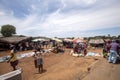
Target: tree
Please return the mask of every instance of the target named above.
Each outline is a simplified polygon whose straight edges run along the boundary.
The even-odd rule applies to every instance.
[[[120,39],[120,35],[118,35],[119,40]]]
[[[108,37],[110,37],[110,34],[108,34]]]
[[[8,25],[10,24],[6,25],[3,25],[1,28],[1,34],[6,37],[12,36],[12,34],[16,34],[16,28],[12,25]]]

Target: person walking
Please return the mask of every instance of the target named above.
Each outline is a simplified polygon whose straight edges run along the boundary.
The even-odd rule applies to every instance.
[[[108,60],[109,64],[111,62],[115,64],[117,60],[118,54],[118,52],[117,52],[120,46],[114,39],[110,45],[110,52]]]
[[[14,47],[11,47],[10,56],[9,60],[6,62],[9,63],[10,62],[11,67],[12,65],[13,70],[16,70],[16,66],[18,65],[18,60],[16,54],[14,52]]]

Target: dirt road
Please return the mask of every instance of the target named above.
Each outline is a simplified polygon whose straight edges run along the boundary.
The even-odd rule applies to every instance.
[[[33,57],[29,57],[25,58],[19,60],[19,65],[18,65],[21,69],[22,67],[22,80],[75,80],[79,78],[79,76],[81,76],[85,73],[87,72],[87,67],[95,61],[93,58],[88,57],[84,58],[86,57],[74,57],[69,54],[70,52],[70,50],[68,49],[64,52],[66,53],[61,53],[57,54],[53,53],[49,53],[49,56],[48,54],[43,56],[44,62],[44,70],[45,72],[41,74],[39,74],[37,70],[34,66],[34,62],[32,61],[34,61]],[[4,74],[8,72],[12,71],[12,69],[10,65],[8,63],[4,62],[2,63],[0,63],[0,75]],[[10,52],[5,53],[5,54],[4,53],[0,55],[8,55],[9,54],[6,54]],[[20,52],[23,53],[25,52]],[[17,54],[19,54],[18,52]]]
[[[95,67],[92,67],[88,75],[81,80],[120,80],[120,64],[116,64],[108,63],[106,59],[102,59],[95,65],[93,66]]]
[[[43,56],[44,62],[44,70],[45,72],[41,74],[39,74],[37,70],[34,66],[33,59],[33,57],[29,57],[25,58],[19,60],[19,67],[21,67],[23,72],[22,73],[22,80],[120,80],[120,64],[114,64],[108,63],[105,59],[101,57],[97,58],[91,57],[74,57],[69,54],[70,52],[70,50],[68,48],[65,52],[65,53],[56,54],[54,53],[50,53],[49,55],[45,55]],[[4,62],[2,63],[0,63],[0,75],[8,72],[12,71],[12,69],[10,65],[8,63]],[[100,50],[91,50],[89,51],[96,52],[101,52],[102,50],[98,49]],[[90,70],[88,73],[88,69]],[[22,53],[24,53],[23,51]]]

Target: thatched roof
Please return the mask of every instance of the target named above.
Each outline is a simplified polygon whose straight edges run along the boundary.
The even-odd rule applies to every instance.
[[[105,39],[104,38],[105,42],[111,41],[111,39]]]
[[[102,39],[90,39],[89,43],[92,44],[103,44],[104,42],[104,40]]]
[[[13,43],[18,43],[24,40],[30,39],[30,37],[20,37],[14,36],[16,37],[1,37],[0,39],[0,43],[10,43],[15,44]]]
[[[83,43],[87,41],[82,38],[76,38],[72,40],[74,41],[73,42],[79,43]]]

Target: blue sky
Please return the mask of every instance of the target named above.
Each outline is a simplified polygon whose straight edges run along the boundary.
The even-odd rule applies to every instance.
[[[0,0],[0,26],[4,25],[5,24],[10,24],[15,26],[17,30],[17,34],[31,36],[37,36],[56,37],[54,36],[61,37],[78,37],[91,36],[106,35],[110,34],[111,35],[120,35],[120,0]]]

